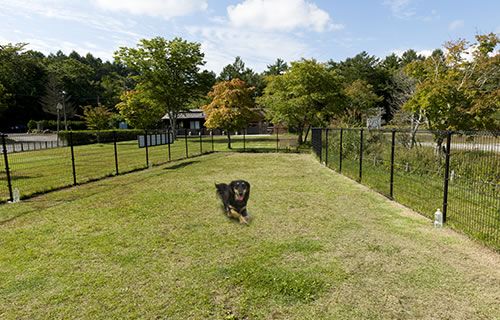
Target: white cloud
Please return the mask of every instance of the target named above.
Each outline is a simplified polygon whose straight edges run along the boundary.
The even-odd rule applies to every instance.
[[[382,3],[389,7],[393,15],[397,17],[398,18],[403,18],[401,19],[409,18],[415,15],[416,14],[415,10],[411,5],[411,1],[413,0],[386,0]]]
[[[452,31],[463,27],[464,25],[464,21],[462,20],[453,20],[449,25],[448,29]]]
[[[193,36],[201,38],[202,49],[205,54],[205,59],[207,63],[205,67],[216,72],[220,72],[224,66],[233,62],[236,56],[241,56],[246,65],[256,71],[261,71],[265,70],[267,65],[273,63],[277,58],[281,58],[287,61],[293,61],[311,55],[310,48],[301,41],[289,35],[272,32],[260,32],[252,30],[243,30],[225,26],[215,27],[203,27],[193,26],[187,28],[188,32]]]
[[[168,19],[179,16],[184,16],[199,11],[203,11],[207,9],[208,5],[207,0],[184,0],[180,1],[176,0],[92,0],[100,8],[113,11],[123,11],[134,14],[140,15],[159,16]]]
[[[340,24],[334,24],[331,19],[329,13],[317,7],[314,3],[304,0],[245,0],[240,4],[228,6],[227,11],[229,20],[232,25],[238,27],[247,27],[255,29],[286,31],[290,31],[299,28],[304,28],[320,32],[327,30],[338,30],[343,28],[344,26]]]

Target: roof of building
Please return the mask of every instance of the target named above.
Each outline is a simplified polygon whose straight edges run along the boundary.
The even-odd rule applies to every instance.
[[[189,109],[191,110],[180,112],[179,113],[177,119],[205,119],[205,115],[201,109]],[[170,118],[168,114],[168,113],[161,118],[164,120],[169,120]]]

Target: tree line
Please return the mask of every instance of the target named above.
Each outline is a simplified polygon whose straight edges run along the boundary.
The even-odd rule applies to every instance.
[[[102,129],[122,119],[135,128],[153,128],[161,125],[161,117],[167,113],[174,126],[179,113],[189,108],[202,108],[207,115],[206,126],[235,132],[263,115],[272,123],[283,125],[298,134],[299,142],[305,141],[311,127],[328,125],[347,126],[364,126],[368,117],[381,116],[385,123],[414,130],[421,128],[445,130],[500,130],[500,56],[497,49],[499,38],[495,33],[477,35],[473,43],[461,39],[445,43],[443,49],[437,49],[427,58],[410,49],[400,56],[393,54],[381,59],[364,52],[339,62],[333,61],[320,62],[314,59],[303,59],[288,63],[279,58],[263,72],[258,73],[247,67],[240,57],[236,57],[233,63],[225,66],[219,75],[202,69],[205,63],[200,44],[177,38],[170,40],[159,37],[141,40],[135,47],[123,47],[115,52],[114,61],[103,61],[90,53],[83,57],[75,52],[65,55],[61,51],[46,56],[39,52],[26,49],[26,44],[9,44],[0,46],[0,128],[4,130],[16,125],[22,125],[33,119],[54,119],[57,105],[69,119],[85,119],[89,127]]]

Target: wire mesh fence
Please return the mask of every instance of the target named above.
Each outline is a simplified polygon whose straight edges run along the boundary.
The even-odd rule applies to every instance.
[[[498,133],[469,132],[418,131],[413,133],[405,130],[372,130],[362,129],[314,128],[312,136],[313,151],[325,165],[419,212],[432,219],[436,210],[441,209],[448,224],[496,248],[500,247],[500,141]]]
[[[297,150],[297,135],[288,134],[286,128],[274,128],[269,134],[257,135],[248,135],[244,132],[232,133],[229,137],[225,135],[214,135],[212,131],[204,129],[200,130],[188,129],[176,130],[175,139],[173,129],[145,131],[134,140],[118,141],[115,132],[112,139],[106,139],[106,142],[89,144],[73,143],[73,134],[68,134],[68,141],[62,141],[58,147],[33,149],[20,151],[15,151],[14,142],[8,139],[6,135],[1,134],[2,154],[0,161],[0,202],[12,201],[14,192],[18,191],[22,199],[37,194],[42,193],[111,176],[139,170],[173,161],[219,151],[248,152],[268,152],[291,151]],[[229,147],[229,138],[231,142]]]

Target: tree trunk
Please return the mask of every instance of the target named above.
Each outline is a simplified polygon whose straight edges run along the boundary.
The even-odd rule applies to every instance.
[[[304,142],[307,142],[308,135],[311,128],[311,125],[308,125],[304,139]]]
[[[228,149],[232,149],[231,144],[231,139],[229,130],[227,131],[228,145]]]
[[[174,112],[169,112],[170,123],[172,130],[173,139],[175,142],[177,135],[177,114],[173,113]]]

